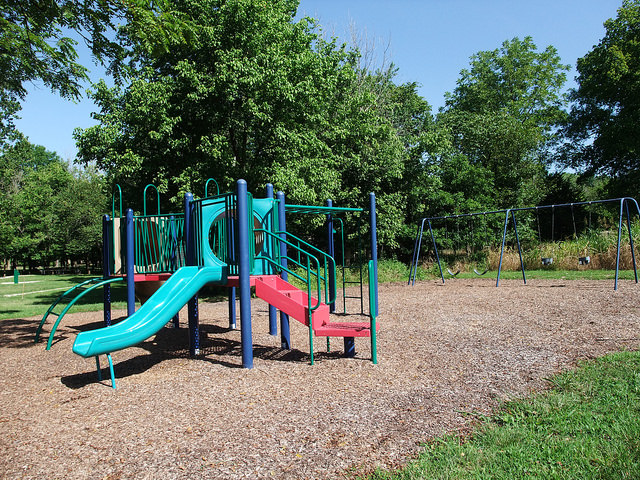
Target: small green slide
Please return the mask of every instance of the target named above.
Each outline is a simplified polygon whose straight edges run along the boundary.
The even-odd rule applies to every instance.
[[[227,265],[217,265],[208,267],[202,267],[188,266],[179,268],[134,314],[122,321],[114,325],[78,334],[73,345],[73,352],[84,357],[88,357],[106,354],[138,344],[156,333],[173,318],[188,301],[207,283],[226,283]]]

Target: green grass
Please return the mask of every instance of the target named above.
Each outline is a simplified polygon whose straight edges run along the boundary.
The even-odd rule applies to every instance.
[[[95,276],[83,275],[20,275],[18,284],[13,284],[13,277],[0,279],[0,320],[30,317],[43,315],[54,301],[69,288],[75,285]],[[102,287],[89,293],[73,306],[71,312],[95,311],[103,309],[103,298]],[[126,304],[126,288],[124,283],[117,283],[112,286],[113,307],[122,309]]]
[[[463,438],[451,435],[430,442],[418,459],[403,469],[394,472],[378,471],[366,478],[370,480],[455,479],[640,479],[640,352],[620,352],[583,364],[577,369],[551,378],[552,390],[524,400],[508,402],[492,416],[482,418],[470,436]]]

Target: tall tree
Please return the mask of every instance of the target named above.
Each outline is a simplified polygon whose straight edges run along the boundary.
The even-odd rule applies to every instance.
[[[381,240],[392,245],[402,210],[402,193],[396,191],[394,182],[403,175],[404,144],[390,114],[398,100],[380,101],[380,91],[391,87],[388,75],[363,73],[357,69],[357,52],[322,38],[313,19],[294,20],[298,0],[261,1],[255,0],[183,0],[172,5],[185,17],[196,41],[171,45],[167,50],[156,51],[138,43],[136,30],[131,27],[121,33],[124,43],[130,44],[136,67],[127,88],[109,88],[103,83],[96,85],[92,95],[101,110],[94,115],[100,124],[76,132],[81,160],[94,162],[108,173],[110,181],[127,185],[127,193],[152,181],[178,205],[185,190],[201,194],[206,178],[213,177],[228,189],[238,177],[246,178],[252,190],[259,191],[268,180],[287,192],[291,201],[314,204],[331,197],[339,206],[365,204],[368,190],[378,192],[381,211],[388,212],[388,224],[381,220]]]
[[[27,92],[26,83],[39,81],[67,99],[77,100],[81,95],[83,82],[87,80],[87,67],[78,62],[77,42],[68,35],[74,30],[85,40],[96,60],[107,64],[118,81],[126,78],[128,57],[123,46],[115,35],[116,24],[122,22],[124,26],[136,25],[140,41],[146,45],[153,44],[156,49],[164,48],[169,37],[175,41],[175,31],[187,32],[187,29],[180,29],[175,26],[181,24],[179,18],[171,13],[170,2],[163,0],[148,2],[144,0],[87,0],[80,2],[73,0],[0,0],[0,115],[0,145],[9,140],[15,140],[15,131],[13,123],[20,109],[20,101],[25,99]]]
[[[604,24],[607,33],[594,48],[577,62],[578,75],[577,80],[578,86],[569,96],[574,103],[571,112],[571,121],[566,131],[569,139],[568,160],[572,166],[583,169],[592,174],[604,174],[615,177],[618,193],[636,192],[640,183],[640,0],[624,0],[615,19],[609,19]]]
[[[495,189],[496,205],[510,206],[534,203],[544,195],[540,181],[544,173],[545,149],[554,138],[555,131],[566,115],[563,109],[565,99],[561,92],[566,79],[567,66],[562,64],[555,48],[550,45],[542,51],[538,50],[531,37],[526,37],[522,40],[516,38],[504,42],[500,48],[490,51],[482,51],[472,56],[470,69],[463,69],[455,90],[446,96],[445,106],[439,117],[438,121],[451,132],[453,145],[457,151],[467,156],[472,164],[486,168],[491,175]]]

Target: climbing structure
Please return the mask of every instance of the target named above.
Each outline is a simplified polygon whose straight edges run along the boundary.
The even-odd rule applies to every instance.
[[[79,333],[73,345],[73,352],[85,357],[95,357],[99,369],[99,355],[107,354],[114,386],[111,353],[132,346],[149,338],[176,316],[182,307],[188,303],[190,350],[192,355],[200,354],[197,294],[203,286],[211,283],[229,288],[230,326],[235,326],[235,300],[237,288],[240,301],[240,321],[243,367],[253,367],[253,352],[251,326],[251,287],[255,287],[256,296],[270,304],[270,333],[277,334],[276,310],[281,311],[280,332],[283,349],[290,349],[289,318],[299,321],[309,329],[310,360],[314,362],[313,336],[345,338],[345,354],[353,355],[355,337],[371,337],[372,359],[376,363],[377,269],[375,223],[375,197],[371,193],[370,208],[372,259],[369,263],[370,322],[335,322],[330,316],[330,305],[335,303],[335,279],[336,265],[333,257],[286,231],[284,193],[278,192],[277,198],[273,198],[273,189],[268,185],[267,198],[255,199],[247,191],[246,182],[239,180],[236,192],[196,199],[190,194],[185,194],[185,210],[183,214],[160,215],[159,202],[157,215],[144,215],[135,217],[129,208],[122,219],[105,217],[105,276],[97,282],[105,284],[105,328]],[[128,317],[111,327],[108,288],[111,281],[127,282]],[[136,281],[162,280],[160,287],[147,298],[139,310],[135,311]],[[288,281],[289,274],[297,279],[300,289]]]

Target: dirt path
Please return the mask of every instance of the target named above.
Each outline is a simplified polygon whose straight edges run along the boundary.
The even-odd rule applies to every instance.
[[[517,281],[503,281],[497,289],[489,279],[427,282],[410,287],[401,284],[380,286],[379,366],[372,365],[367,340],[356,339],[357,359],[341,359],[342,341],[334,339],[331,353],[325,353],[323,338],[316,341],[317,365],[309,366],[307,330],[295,321],[291,325],[294,351],[280,352],[278,338],[269,335],[265,303],[257,300],[253,302],[255,366],[252,370],[241,369],[240,331],[226,331],[226,304],[201,304],[203,357],[196,359],[187,358],[187,330],[166,329],[138,347],[114,353],[118,390],[96,381],[95,361],[74,355],[70,349],[77,331],[99,326],[101,314],[73,314],[66,318],[51,352],[31,343],[38,318],[1,321],[0,339],[0,478],[176,479],[216,478],[344,478],[356,468],[399,465],[419,450],[419,444],[436,435],[469,427],[469,412],[489,412],[500,399],[522,395],[545,387],[544,378],[579,361],[620,349],[636,349],[640,335],[639,286],[626,280],[615,293],[609,281],[530,281],[526,287]]]

